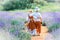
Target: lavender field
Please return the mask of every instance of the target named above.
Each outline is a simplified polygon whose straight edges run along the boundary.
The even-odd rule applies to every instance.
[[[1,40],[4,40],[5,38],[6,40],[30,40],[31,38],[30,34],[28,32],[24,32],[24,30],[27,30],[25,29],[24,22],[26,19],[28,13],[25,12],[6,12],[5,10],[4,12],[0,12],[0,29],[1,31],[0,32],[2,34],[3,33],[2,38],[4,35],[6,36],[5,34],[8,34],[8,36],[7,37],[8,39],[6,39],[5,36],[4,39]],[[42,19],[44,24],[44,22],[49,30],[49,33],[51,33],[54,37],[55,40],[60,40],[59,36],[60,37],[60,31],[59,31],[60,30],[60,12],[44,12],[40,14],[42,15]],[[4,33],[6,33],[4,34]],[[9,38],[10,38],[10,39]],[[16,38],[16,39],[15,38]]]
[[[43,24],[44,23],[45,23],[49,31],[49,33],[53,35],[54,40],[60,40],[60,12],[45,12],[47,13],[42,13]]]
[[[23,13],[19,12],[14,12],[16,13],[12,12],[0,12],[0,29],[1,29],[0,33],[1,37],[0,35],[0,40],[4,40],[5,39],[6,40],[30,40],[31,38],[30,39],[30,34],[28,32],[24,32],[25,28],[24,24],[25,18],[27,14],[22,12]],[[5,36],[5,34],[6,34],[6,35]],[[8,34],[8,35],[7,36],[7,34]],[[6,39],[6,37],[7,37],[7,38]],[[2,39],[2,38],[3,38],[3,39]]]

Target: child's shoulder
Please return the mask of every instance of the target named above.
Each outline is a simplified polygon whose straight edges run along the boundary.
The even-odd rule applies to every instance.
[[[29,14],[27,15],[29,16],[33,16],[33,13]]]

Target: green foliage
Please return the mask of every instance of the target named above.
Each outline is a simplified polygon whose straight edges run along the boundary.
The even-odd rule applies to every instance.
[[[51,2],[57,2],[54,0],[46,0],[44,1]]]
[[[36,2],[35,4],[34,2],[31,7],[33,9],[37,6]]]
[[[33,10],[35,7],[39,7],[40,8],[44,6],[47,6],[48,4],[46,1],[42,0],[34,0],[34,2],[31,7]]]
[[[12,20],[11,23],[11,25],[18,25],[20,23],[16,20]]]
[[[31,3],[34,3],[34,0],[30,0]]]
[[[22,40],[31,40],[31,35],[28,33],[24,32],[20,32],[18,36],[19,39]]]
[[[60,11],[60,5],[58,4],[50,3],[46,6],[41,6],[40,8],[41,10],[39,11],[44,12],[53,12]],[[57,5],[57,6],[56,7],[56,5]]]
[[[37,0],[39,1],[35,0],[34,3],[36,3],[42,6],[44,6],[48,4],[46,1],[42,0]]]
[[[22,17],[21,19],[17,19],[11,20],[11,27],[9,28],[9,32],[16,36],[16,38],[18,38],[20,40],[31,40],[31,35],[27,32],[25,32],[25,27],[23,22],[25,21]]]
[[[13,29],[15,28],[17,30],[21,30],[25,29],[24,22],[25,20],[21,18],[22,19],[15,19],[10,21],[11,23],[11,27],[12,25]]]
[[[53,25],[48,28],[50,33],[52,31],[53,31],[60,27],[60,23],[53,23],[55,24],[51,24]]]
[[[18,11],[24,11],[24,12],[26,11],[27,12],[29,9],[34,9],[36,6],[40,8],[40,12],[56,12],[56,11],[60,11],[60,4],[57,2],[57,3],[48,2],[48,1],[54,1],[54,0],[10,0],[3,3],[2,2],[3,6],[0,6],[0,10],[4,9],[3,10],[6,10],[8,11],[11,10],[11,11],[15,11],[18,10]],[[57,3],[58,3],[58,4]],[[24,9],[24,10],[23,10]]]
[[[20,32],[19,30],[17,31],[16,29],[12,28],[10,29],[10,33],[11,33],[17,37],[15,38],[19,38],[19,40],[31,40],[31,35],[29,33],[25,32],[23,32],[20,28]]]
[[[12,18],[8,20],[7,19],[9,18],[4,19],[6,18],[1,19],[3,18],[0,18],[0,30],[1,28],[6,31],[7,31],[13,36],[15,37],[12,39],[12,36],[11,39],[12,40],[31,40],[31,35],[27,32],[25,30],[24,21],[26,20],[24,18],[20,18],[19,20],[19,18],[15,19],[16,18]],[[5,17],[7,14],[4,16]],[[8,15],[7,17],[9,17]],[[1,24],[2,24],[2,25],[1,26]]]
[[[31,4],[30,0],[10,0],[6,2],[3,4],[4,11],[5,10],[9,10],[20,9],[30,8],[31,7],[30,3]]]
[[[3,10],[3,6],[1,4],[0,6],[0,11],[2,11]]]
[[[38,3],[42,6],[46,6],[48,3],[45,1],[41,1]]]

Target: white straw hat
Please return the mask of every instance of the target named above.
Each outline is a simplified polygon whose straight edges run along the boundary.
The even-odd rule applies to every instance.
[[[39,11],[40,10],[38,6],[37,8],[36,6],[35,11]]]

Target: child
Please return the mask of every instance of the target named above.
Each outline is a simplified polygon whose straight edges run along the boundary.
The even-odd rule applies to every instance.
[[[34,21],[34,19],[32,15],[33,14],[32,11],[28,11],[30,12],[28,15],[26,23],[25,21],[26,24],[24,25],[26,25],[28,30],[31,35],[36,35],[36,27]]]

